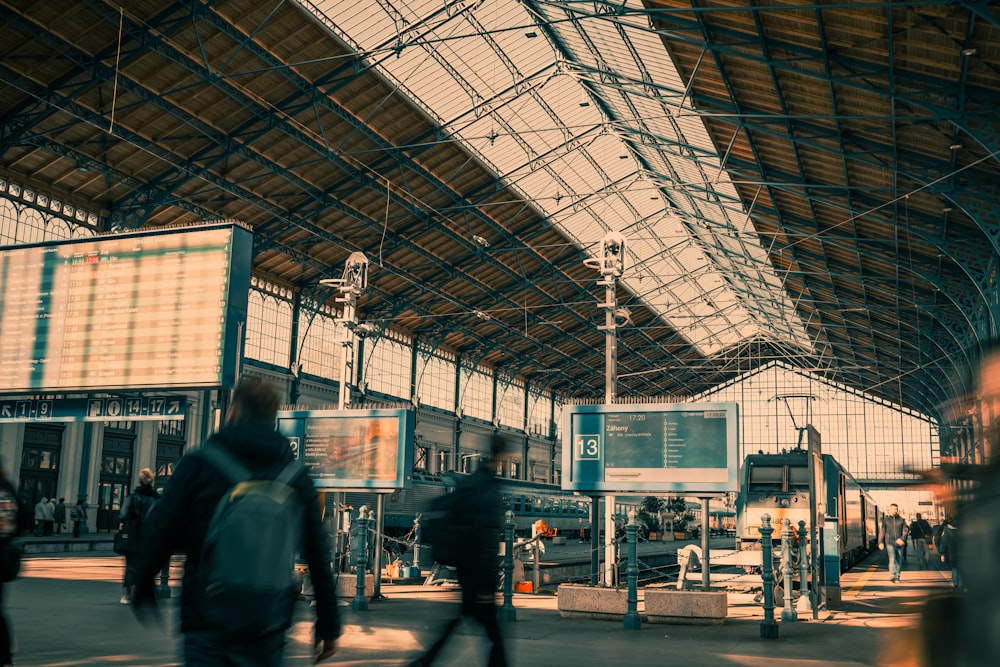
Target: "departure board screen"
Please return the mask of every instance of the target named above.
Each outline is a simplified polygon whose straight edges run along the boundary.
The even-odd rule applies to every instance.
[[[563,488],[582,491],[712,493],[738,490],[737,431],[738,406],[734,403],[679,403],[648,405],[576,406],[567,408],[563,432],[569,439],[563,443]]]
[[[317,410],[281,411],[278,415],[278,431],[289,438],[298,458],[308,467],[317,487],[321,489],[401,489],[409,486],[414,434],[414,417],[412,411],[400,409],[374,410]]]
[[[50,243],[0,247],[0,393],[157,388],[212,388],[233,386],[247,311],[253,232],[231,223],[69,240]]]

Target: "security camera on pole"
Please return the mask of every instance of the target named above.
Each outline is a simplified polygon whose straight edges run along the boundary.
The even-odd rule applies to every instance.
[[[355,340],[358,327],[356,308],[358,298],[367,287],[369,261],[363,252],[353,252],[347,259],[342,278],[323,280],[319,282],[324,285],[335,285],[342,294],[335,302],[344,304],[341,316],[337,319],[338,329],[338,341],[342,348],[339,389],[338,409],[347,409],[350,404],[350,389],[354,380],[352,376],[355,363]]]
[[[619,317],[625,322],[630,320],[628,310],[617,308],[616,293],[617,280],[623,275],[625,255],[625,237],[619,232],[608,232],[603,239],[600,259],[590,259],[585,261],[585,265],[599,270],[601,277],[596,284],[605,286],[605,300],[598,306],[605,310],[605,325],[599,328],[605,332],[605,404],[610,405],[616,403],[617,363],[617,339],[616,332]],[[615,504],[614,496],[610,495],[605,497],[605,585],[613,584],[613,570],[616,559],[614,546],[615,524],[614,510]],[[592,576],[595,580],[599,571],[598,554],[600,533],[597,512],[592,511]],[[599,501],[599,496],[592,496],[592,507],[597,509]]]

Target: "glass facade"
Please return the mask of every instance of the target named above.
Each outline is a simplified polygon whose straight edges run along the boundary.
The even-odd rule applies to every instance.
[[[453,356],[445,356],[438,352],[420,349],[418,354],[416,379],[416,394],[421,403],[433,406],[448,411],[454,411],[456,404],[456,364]]]
[[[939,463],[938,425],[925,417],[893,405],[877,402],[847,387],[827,382],[812,375],[775,363],[715,391],[698,396],[696,400],[713,402],[734,401],[740,406],[740,461],[749,453],[773,453],[797,448],[800,430],[810,423],[819,433],[823,452],[832,455],[859,480],[888,480],[915,477],[910,471],[929,469]]]
[[[367,384],[368,391],[374,391],[408,400],[410,399],[411,373],[413,353],[412,345],[403,341],[401,337],[384,332],[381,336],[365,339],[365,358],[362,368],[362,385]]]
[[[251,289],[249,297],[244,356],[287,369],[290,361],[292,310],[291,303],[272,294],[266,293],[258,289]]]
[[[461,370],[460,409],[463,415],[477,418],[488,421],[492,421],[493,415],[493,378],[480,370],[467,368],[463,366]]]
[[[524,385],[521,381],[499,378],[497,384],[497,394],[496,417],[499,424],[517,429],[525,429],[525,402],[526,398]]]

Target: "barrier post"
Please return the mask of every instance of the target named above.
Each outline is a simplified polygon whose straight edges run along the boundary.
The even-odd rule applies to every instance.
[[[354,523],[356,529],[354,542],[355,552],[355,564],[357,577],[356,592],[351,604],[352,611],[367,611],[369,602],[365,596],[365,586],[367,559],[367,507],[362,506]]]
[[[779,629],[774,617],[773,590],[774,583],[772,545],[771,540],[773,532],[769,514],[763,514],[762,523],[760,530],[762,551],[762,571],[763,589],[764,619],[761,623],[760,630],[760,638],[778,638]]]
[[[167,564],[163,568],[160,575],[160,584],[157,590],[157,598],[162,599],[171,598],[171,592],[169,586],[169,576],[170,562],[168,558]]]
[[[629,519],[626,529],[627,542],[628,546],[626,571],[627,575],[627,610],[624,616],[624,630],[637,630],[641,628],[641,621],[637,611],[637,575],[638,571],[637,562],[637,532],[636,513],[633,507],[628,514]]]
[[[421,516],[418,512],[414,519],[413,534],[414,534],[413,555],[413,565],[419,573],[420,569],[419,561],[420,551],[421,529]]]
[[[513,559],[514,545],[513,547],[515,526],[514,519],[514,513],[509,509],[505,512],[504,535],[504,546],[503,569],[504,573],[503,594],[503,602],[499,614],[500,621],[516,621],[516,610],[512,604],[513,582],[513,574],[514,566]]]
[[[784,518],[782,521],[782,530],[781,535],[783,571],[784,599],[784,603],[780,619],[784,622],[793,622],[797,621],[797,615],[792,600],[793,573],[792,558],[792,530],[789,518]]]
[[[807,612],[812,610],[811,596],[809,592],[809,582],[808,551],[807,547],[808,537],[805,520],[800,520],[798,524],[799,546],[799,562],[800,596],[798,602],[798,611]]]

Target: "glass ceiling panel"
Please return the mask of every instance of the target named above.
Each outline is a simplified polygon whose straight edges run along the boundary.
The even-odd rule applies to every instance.
[[[746,207],[719,166],[720,159],[701,121],[692,109],[680,106],[686,90],[657,34],[652,31],[638,0],[624,0],[625,14],[593,12],[600,3],[551,3],[534,0],[383,0],[377,3],[336,0],[300,0],[386,77],[569,236],[594,253],[608,230],[624,232],[632,262],[621,281],[706,355],[753,335],[801,341],[809,340],[755,236],[748,236]]]

